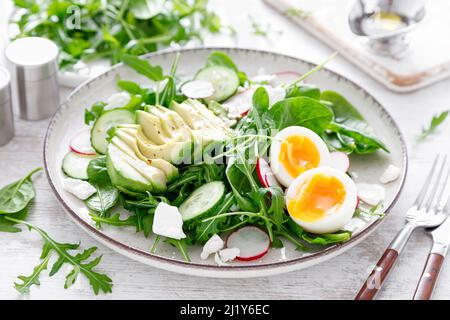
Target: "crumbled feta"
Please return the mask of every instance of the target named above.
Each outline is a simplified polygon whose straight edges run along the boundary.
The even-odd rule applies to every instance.
[[[220,257],[218,252],[216,252],[214,256],[214,259],[217,265],[222,266],[228,265],[222,261]]]
[[[224,241],[216,234],[215,234],[207,241],[203,247],[203,248],[202,252],[200,256],[202,260],[206,260],[209,256],[209,255],[217,252],[222,249],[224,245]]]
[[[258,75],[253,77],[251,80],[254,83],[269,83],[275,79],[276,77],[276,75],[274,74],[258,74]]]
[[[281,258],[280,260],[287,260],[286,252],[286,248],[284,247],[283,246],[280,250]]]
[[[96,188],[95,188],[89,183],[85,181],[71,178],[65,178],[63,182],[63,186],[64,190],[68,191],[76,197],[81,200],[85,200],[97,192]]]
[[[221,261],[225,263],[233,260],[239,255],[240,251],[240,249],[238,248],[227,248],[219,251],[219,254]]]
[[[362,183],[358,183],[356,184],[357,188],[358,197],[364,202],[370,205],[375,206],[377,205],[385,199],[385,189],[381,185],[375,184]]]
[[[107,105],[104,108],[108,110],[122,107],[126,105],[131,101],[131,97],[129,93],[127,92],[121,92],[111,95],[107,101]]]
[[[382,183],[386,184],[390,182],[394,181],[399,178],[400,174],[401,174],[401,170],[397,167],[391,164],[390,164],[383,173],[378,180]]]
[[[153,233],[163,236],[179,240],[185,238],[186,236],[184,233],[182,228],[183,224],[182,216],[177,207],[168,205],[167,203],[160,202],[155,210],[153,225]]]
[[[271,106],[277,102],[283,100],[286,96],[286,92],[284,88],[280,87],[281,86],[275,87],[265,86],[266,89],[268,93],[269,97],[270,104]]]

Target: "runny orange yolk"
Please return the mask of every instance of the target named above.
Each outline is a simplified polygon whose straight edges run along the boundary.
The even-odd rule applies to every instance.
[[[296,135],[293,135],[288,137],[282,142],[279,157],[279,161],[292,177],[295,178],[305,171],[317,167],[320,161],[320,155],[314,143],[308,137]]]
[[[300,185],[297,192],[297,196],[288,203],[288,211],[293,217],[305,222],[313,222],[322,219],[326,214],[330,214],[336,212],[345,200],[346,192],[344,187],[341,181],[335,177],[322,174],[316,174]]]

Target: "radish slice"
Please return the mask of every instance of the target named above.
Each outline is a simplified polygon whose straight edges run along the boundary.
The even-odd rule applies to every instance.
[[[236,118],[245,116],[249,111],[252,105],[252,100],[255,89],[253,88],[247,88],[240,92],[239,92],[226,101],[223,105],[228,111],[228,116],[231,118]]]
[[[283,84],[290,84],[300,77],[301,75],[300,73],[293,71],[282,71],[274,74],[276,76],[269,83],[273,86],[279,86]]]
[[[193,80],[184,84],[181,89],[182,93],[189,98],[198,99],[206,98],[211,97],[214,93],[214,88],[212,83],[208,81],[200,80]]]
[[[91,144],[91,134],[90,129],[86,129],[81,131],[73,137],[70,143],[70,149],[74,152],[83,155],[96,155],[96,153]]]
[[[239,254],[235,259],[243,261],[248,261],[255,260],[264,256],[268,251],[271,243],[269,237],[266,232],[259,228],[254,226],[246,226],[235,231],[228,236],[226,243],[227,248],[239,248]]]
[[[260,157],[257,161],[256,166],[256,170],[260,181],[263,185],[266,188],[274,186],[280,186],[280,185],[276,179],[268,163],[265,159],[261,158]]]
[[[330,165],[331,167],[344,172],[347,172],[349,168],[350,164],[349,158],[348,155],[342,152],[331,152],[330,155]]]

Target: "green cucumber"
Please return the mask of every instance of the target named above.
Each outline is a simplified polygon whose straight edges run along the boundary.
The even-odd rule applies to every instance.
[[[215,181],[205,184],[198,188],[180,205],[179,210],[182,216],[183,221],[187,221],[208,213],[215,208],[220,204],[225,194],[225,184],[221,181]]]
[[[105,112],[97,119],[93,126],[91,130],[91,143],[95,150],[101,154],[105,154],[107,150],[108,144],[107,138],[108,136],[108,130],[118,125],[125,124],[133,124],[135,121],[135,117],[134,113],[128,110],[124,109],[114,109]]]
[[[75,179],[86,180],[88,179],[87,168],[91,160],[96,158],[98,155],[82,155],[72,151],[69,151],[64,158],[62,162],[62,169],[65,174],[70,177]]]
[[[215,65],[200,70],[195,77],[196,80],[203,80],[212,83],[214,90],[214,94],[206,100],[210,101],[213,100],[220,102],[225,100],[234,94],[238,88],[240,83],[239,78],[235,71],[229,68],[223,66]]]

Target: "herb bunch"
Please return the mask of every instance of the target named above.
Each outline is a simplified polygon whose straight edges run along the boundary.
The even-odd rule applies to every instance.
[[[202,32],[207,31],[214,33],[219,32],[222,28],[220,18],[214,13],[207,9],[208,0],[108,0],[14,0],[15,7],[20,9],[13,22],[18,26],[19,33],[16,37],[33,36],[38,36],[47,38],[55,42],[60,49],[59,64],[62,69],[72,66],[81,60],[85,62],[100,59],[107,59],[113,64],[120,62],[123,54],[139,55],[157,50],[175,43],[184,44],[193,39],[202,40]]]

